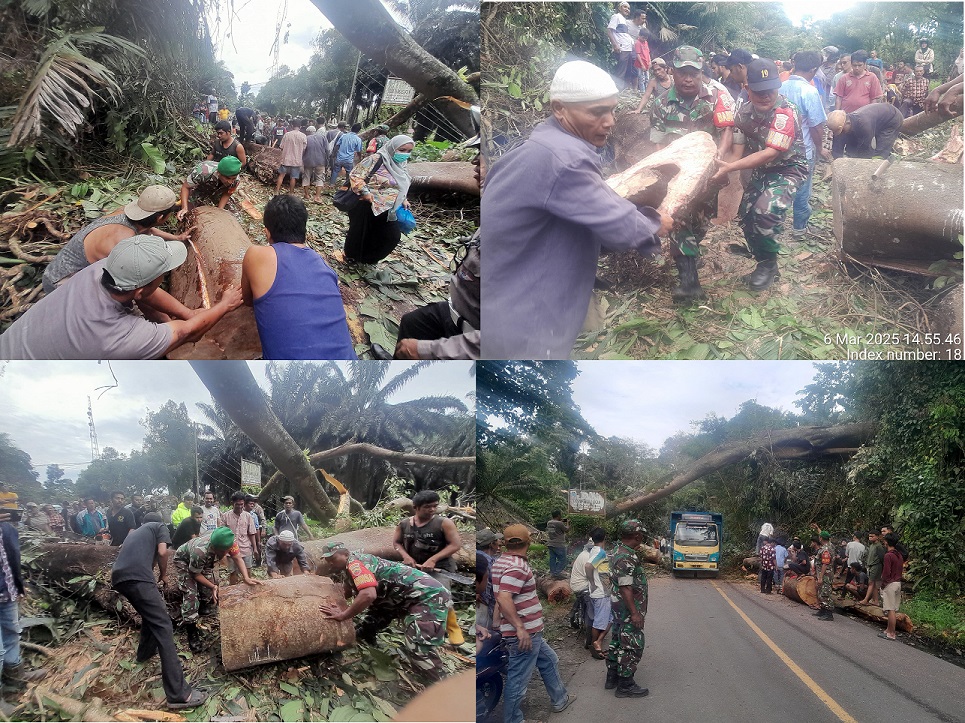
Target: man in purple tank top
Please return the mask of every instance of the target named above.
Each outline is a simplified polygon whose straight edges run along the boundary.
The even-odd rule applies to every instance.
[[[246,252],[242,267],[242,291],[245,304],[253,307],[262,347],[264,359],[333,360],[357,358],[347,324],[344,306],[339,290],[337,276],[316,251],[307,246],[305,242],[308,213],[303,201],[291,195],[277,195],[270,200],[264,209],[264,224],[269,246],[252,245]]]

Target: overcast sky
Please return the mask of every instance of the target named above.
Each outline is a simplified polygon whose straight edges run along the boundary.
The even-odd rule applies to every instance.
[[[269,79],[273,56],[272,47],[275,39],[278,13],[285,0],[219,0],[216,11],[209,11],[209,23],[216,48],[216,58],[225,61],[226,66],[234,75],[236,90],[245,80],[251,84],[256,94],[261,85]],[[307,64],[312,54],[312,43],[321,30],[332,26],[310,0],[289,0],[282,36],[288,33],[288,41],[282,43],[279,53],[279,66],[287,65],[294,70]],[[233,5],[234,14],[228,9]]]
[[[581,373],[573,383],[573,399],[580,407],[584,418],[603,436],[617,436],[643,442],[658,450],[666,439],[678,432],[691,432],[691,423],[713,414],[726,418],[732,417],[744,401],[756,400],[759,404],[797,413],[801,411],[792,405],[798,392],[812,381],[816,369],[811,362],[783,361],[638,361],[580,361],[576,364]]]
[[[88,395],[91,400],[99,448],[112,447],[125,454],[140,448],[145,430],[139,423],[148,410],[157,411],[169,400],[185,403],[190,417],[196,421],[204,421],[195,402],[212,402],[209,393],[186,362],[174,361],[111,362],[78,361],[74,362],[7,362],[0,365],[0,432],[8,433],[14,444],[29,453],[41,480],[45,479],[46,464],[61,464],[69,478],[74,479],[90,463],[91,451],[87,415]],[[473,406],[467,395],[475,390],[475,378],[468,375],[471,362],[447,362],[436,364],[424,371],[390,400],[400,402],[423,396],[452,395]],[[256,381],[263,387],[267,386],[264,372],[265,362],[248,362]],[[392,376],[411,366],[411,362],[393,362]],[[111,367],[119,386],[108,390],[98,388],[114,385]]]

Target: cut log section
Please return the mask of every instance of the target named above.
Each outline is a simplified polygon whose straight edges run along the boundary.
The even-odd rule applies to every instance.
[[[227,211],[203,205],[192,212],[189,223],[195,227],[186,261],[171,272],[169,292],[190,309],[209,308],[219,300],[226,289],[241,284],[241,265],[246,251],[252,245],[247,235],[233,215]],[[256,359],[261,357],[262,350],[252,307],[243,305],[226,315],[198,341],[180,346],[168,356],[173,359]]]
[[[264,581],[261,586],[235,585],[221,588],[219,608],[222,660],[226,670],[230,671],[332,651],[342,650],[355,644],[355,629],[351,620],[336,622],[319,613],[320,603],[333,603],[344,609],[347,605],[341,585],[324,576],[296,575],[291,577]]]
[[[708,183],[716,170],[716,145],[709,133],[698,131],[683,136],[666,147],[648,156],[625,171],[607,178],[607,183],[617,194],[639,206],[650,206],[676,218],[683,217],[691,207],[707,193]]]
[[[783,584],[783,592],[786,597],[797,602],[813,607],[818,604],[817,585],[815,577],[810,575],[791,577],[786,575]]]
[[[832,198],[834,233],[843,257],[850,258],[863,264],[928,275],[937,275],[927,269],[934,263],[943,260],[954,262],[954,253],[962,251],[959,236],[963,230],[963,174],[960,166],[935,163],[894,162],[873,181],[871,177],[882,164],[879,160],[840,158],[833,162]]]
[[[402,556],[395,550],[393,543],[396,527],[380,527],[378,528],[368,528],[339,534],[320,540],[312,540],[303,542],[306,554],[312,564],[317,565],[323,546],[328,543],[341,542],[351,551],[359,551],[389,560],[400,561]],[[453,556],[459,568],[467,570],[475,568],[475,535],[461,534],[462,548]]]
[[[880,606],[864,605],[859,605],[855,600],[849,599],[839,599],[835,601],[835,608],[842,610],[847,610],[861,617],[887,625],[887,614]],[[896,612],[896,628],[905,632],[913,632],[914,626],[910,618],[904,613]]]
[[[550,603],[559,604],[565,603],[572,598],[572,590],[567,580],[558,580],[551,577],[547,576],[541,578],[537,583],[538,590],[544,594]]]
[[[760,569],[760,556],[752,556],[744,559],[742,565],[742,569],[748,572],[758,572]]]

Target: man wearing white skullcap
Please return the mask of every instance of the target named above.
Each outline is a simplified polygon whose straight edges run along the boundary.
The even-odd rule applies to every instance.
[[[648,257],[660,251],[657,236],[668,233],[673,220],[650,207],[638,207],[617,195],[602,179],[600,154],[615,123],[614,115],[618,90],[608,72],[583,60],[564,63],[557,71],[550,86],[552,116],[535,128],[527,141],[501,158],[487,176],[486,199],[482,206],[483,240],[487,256],[482,272],[482,325],[488,329],[482,340],[482,357],[501,359],[569,358],[590,302],[601,246],[614,251],[636,250]]]

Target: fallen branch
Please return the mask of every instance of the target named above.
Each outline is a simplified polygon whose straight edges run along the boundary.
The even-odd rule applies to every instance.
[[[53,260],[54,256],[48,255],[40,256],[36,256],[26,253],[22,248],[20,239],[15,235],[11,235],[7,242],[11,251],[16,257],[29,263],[46,264]]]
[[[56,655],[54,651],[44,646],[24,641],[21,641],[20,646],[24,649],[33,651],[49,657]]]

